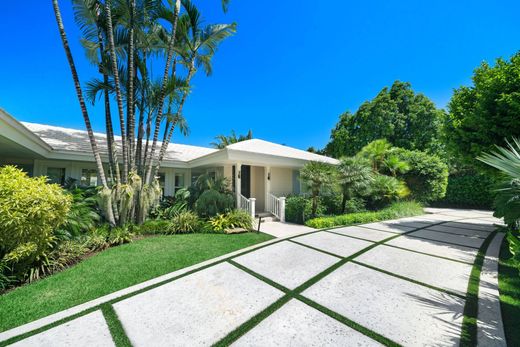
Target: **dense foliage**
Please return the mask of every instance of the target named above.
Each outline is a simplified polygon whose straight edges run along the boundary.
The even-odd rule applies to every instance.
[[[391,152],[398,157],[401,161],[406,162],[408,166],[408,170],[400,175],[407,185],[410,190],[410,194],[412,198],[418,201],[427,202],[434,201],[443,198],[445,195],[448,179],[448,166],[437,156],[418,151],[413,151],[402,149],[395,149]]]
[[[438,205],[472,208],[477,208],[492,209],[493,201],[495,195],[494,188],[495,181],[492,176],[473,172],[462,172],[464,173],[450,175],[448,178],[448,183],[445,197],[435,203]]]
[[[331,139],[324,150],[326,154],[339,158],[343,156],[353,156],[367,144],[377,139],[385,139],[397,146],[405,149],[427,151],[433,153],[442,152],[441,131],[444,115],[443,111],[436,108],[432,101],[422,94],[416,94],[409,83],[397,81],[389,88],[385,87],[373,100],[363,103],[354,114],[347,112],[341,115],[339,120],[331,134]]]
[[[494,145],[506,146],[505,139],[520,135],[520,53],[516,53],[510,60],[498,59],[493,67],[485,62],[475,69],[472,79],[473,85],[469,87],[463,86],[456,90],[448,106],[449,112],[445,131],[446,139],[451,156],[461,159],[465,163],[471,165],[477,164],[475,157],[494,149]]]
[[[55,238],[53,232],[55,228],[64,224],[71,205],[71,198],[63,192],[62,188],[55,184],[47,184],[45,177],[30,178],[23,171],[12,166],[0,167],[0,262],[5,264],[14,275],[24,275],[28,268],[48,251]]]
[[[353,213],[335,216],[318,217],[313,219],[308,220],[305,224],[310,227],[319,229],[324,228],[328,228],[338,226],[343,226],[381,221],[381,220],[385,220],[405,217],[423,214],[424,212],[422,206],[415,202],[396,202],[388,207],[378,211],[372,211]]]
[[[311,215],[316,217],[318,209],[319,197],[321,192],[331,186],[334,182],[335,169],[330,165],[322,162],[310,161],[300,170],[300,178],[307,186],[311,192],[312,198]]]

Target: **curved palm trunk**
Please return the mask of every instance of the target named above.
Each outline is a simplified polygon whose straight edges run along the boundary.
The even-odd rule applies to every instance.
[[[69,65],[74,83],[76,92],[86,127],[97,168],[99,177],[103,186],[103,188],[108,189],[107,182],[99,151],[93,132],[86,106],[83,96],[79,79],[72,54],[68,42],[58,2],[58,0],[52,0],[53,7],[60,35]],[[115,223],[114,217],[111,209],[107,209],[107,218],[110,224],[114,225]]]
[[[154,172],[154,176],[157,176],[160,166],[172,137],[176,124],[174,120],[169,129],[169,131],[167,126],[164,132],[168,131],[168,135],[164,139],[160,151],[158,161],[155,168]],[[194,64],[193,59],[190,64],[190,68],[186,79],[186,83],[187,87],[183,94],[183,95],[178,107],[175,118],[179,117],[182,113],[183,106],[187,98],[189,85],[195,71],[193,64]]]
[[[162,85],[159,100],[157,117],[155,122],[155,126],[153,140],[151,149],[149,157],[149,162],[148,166],[146,170],[146,174],[144,182],[146,184],[150,184],[152,180],[151,176],[155,153],[157,145],[157,141],[159,136],[160,125],[162,120],[162,116],[165,98],[166,96],[166,86],[168,81],[168,77],[171,63],[174,51],[176,29],[177,29],[178,18],[180,9],[180,0],[176,0],[175,8],[174,11],[173,26],[169,44],[167,57],[166,64],[163,76]]]
[[[106,0],[105,4],[107,20],[107,34],[109,45],[110,56],[116,94],[121,131],[123,154],[123,170],[122,183],[126,183],[128,176],[128,160],[129,156],[128,151],[128,146],[125,129],[125,125],[122,94],[121,92],[115,47],[111,11],[111,0]]]

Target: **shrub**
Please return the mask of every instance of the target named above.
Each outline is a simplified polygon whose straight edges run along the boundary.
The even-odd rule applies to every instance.
[[[126,226],[116,227],[112,228],[109,233],[107,240],[110,246],[115,246],[123,244],[132,242],[134,235],[133,230],[131,225],[124,225]]]
[[[216,190],[211,189],[203,192],[197,200],[195,204],[195,210],[200,217],[206,218],[210,217],[230,211],[234,205],[234,200],[232,195],[226,193],[222,193]]]
[[[371,183],[370,190],[368,197],[370,207],[375,208],[380,208],[386,206],[391,203],[401,198],[403,198],[409,195],[409,190],[405,183],[393,177],[384,175],[376,175]]]
[[[448,167],[439,157],[418,151],[407,150],[399,148],[395,148],[392,153],[396,155],[401,160],[409,163],[409,171],[399,176],[404,179],[411,193],[411,197],[417,201],[426,202],[434,201],[442,198],[445,196],[448,179]]]
[[[209,231],[218,232],[224,232],[231,229],[239,228],[247,230],[253,229],[253,218],[246,211],[238,210],[234,210],[226,214],[219,214],[213,217],[208,220]]]
[[[290,196],[286,198],[285,218],[287,222],[295,223],[300,224],[304,224],[307,219],[310,218],[312,209],[312,202],[311,198],[307,198],[302,196]],[[322,203],[318,203],[316,215],[323,215],[325,211],[324,207]]]
[[[174,216],[169,224],[168,232],[173,234],[178,233],[190,233],[194,232],[198,229],[200,225],[200,221],[198,216],[194,212],[188,211],[184,211]]]
[[[308,220],[305,224],[310,227],[319,229],[324,228],[328,228],[338,226],[344,226],[368,223],[391,219],[417,215],[424,213],[421,204],[414,202],[397,202],[384,209],[379,211],[362,212],[326,217],[320,217]]]
[[[71,204],[71,197],[65,194],[62,188],[55,184],[47,184],[45,177],[30,178],[22,171],[12,166],[0,167],[0,259],[5,259],[10,265],[15,273],[24,273],[29,265],[48,250],[53,237],[53,230],[64,223]]]
[[[318,213],[319,215],[323,214],[332,215],[338,214],[342,212],[342,197],[339,193],[337,194],[326,194],[320,197],[318,206]],[[322,207],[320,211],[320,206]]]
[[[492,208],[495,192],[492,190],[495,183],[495,179],[488,175],[475,173],[473,174],[456,175],[449,175],[445,198],[435,202],[436,205],[445,205],[459,207],[485,208],[489,209]]]
[[[55,230],[55,234],[58,234],[67,239],[73,238],[93,230],[97,226],[101,219],[101,217],[97,209],[97,201],[95,196],[90,196],[89,192],[83,189],[77,188],[69,192],[70,193],[72,200],[71,208],[67,214],[65,221],[61,227]]]
[[[170,221],[164,220],[147,220],[141,225],[140,225],[138,229],[140,234],[147,235],[159,234],[163,234],[168,233],[169,227],[170,229]]]

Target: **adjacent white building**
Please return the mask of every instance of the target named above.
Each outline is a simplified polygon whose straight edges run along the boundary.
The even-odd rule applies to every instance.
[[[161,166],[159,179],[165,195],[174,195],[177,189],[188,186],[202,173],[227,177],[237,197],[238,206],[249,211],[253,214],[260,212],[270,212],[283,220],[283,210],[284,196],[300,193],[302,188],[299,178],[299,170],[309,161],[318,161],[334,164],[338,161],[332,158],[258,139],[253,139],[230,145],[220,150],[212,148],[171,143],[168,147],[167,152]],[[23,169],[31,175],[36,176],[45,175],[53,182],[62,184],[68,177],[74,178],[84,185],[98,185],[97,171],[86,131],[18,121],[0,108],[0,165],[14,164]],[[108,162],[105,133],[94,133],[104,162]],[[120,142],[120,138],[116,137],[116,142]]]

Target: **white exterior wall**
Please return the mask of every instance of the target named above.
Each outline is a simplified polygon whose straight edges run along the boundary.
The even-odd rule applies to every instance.
[[[287,168],[271,167],[271,181],[270,179],[271,192],[277,194],[285,195],[292,192],[293,188],[293,183],[292,181],[293,177],[292,173],[293,169]]]
[[[265,189],[264,167],[256,166],[251,166],[251,196],[256,199],[256,211],[265,211]]]

